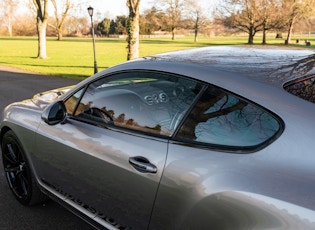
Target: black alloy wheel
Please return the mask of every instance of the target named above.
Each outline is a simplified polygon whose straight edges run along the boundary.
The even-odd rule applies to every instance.
[[[9,131],[4,134],[1,145],[3,165],[6,178],[10,188],[17,200],[21,203],[25,205],[29,205],[34,202],[32,202],[32,195],[35,181],[32,178],[28,164],[26,160],[24,152],[16,136],[12,131]],[[38,199],[35,200],[38,201]]]

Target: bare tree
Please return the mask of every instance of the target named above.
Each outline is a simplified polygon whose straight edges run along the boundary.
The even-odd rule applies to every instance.
[[[128,50],[127,56],[127,60],[130,60],[139,57],[139,30],[140,32],[139,26],[139,22],[140,12],[139,8],[140,4],[140,0],[127,0],[127,5],[129,9],[129,15],[127,23],[127,32],[128,36],[127,40],[128,44],[127,46]]]
[[[55,21],[56,19],[54,26],[53,24],[49,24],[49,26],[53,27],[57,32],[58,40],[62,40],[63,34],[63,27],[66,19],[68,15],[69,11],[73,6],[71,3],[71,0],[65,0],[59,1],[59,5],[58,2],[55,0],[51,0],[51,1],[53,5],[54,9]],[[61,13],[59,13],[59,11],[61,8]]]
[[[8,31],[10,37],[12,37],[13,33],[13,28],[12,30],[13,25],[14,13],[16,9],[18,6],[19,1],[15,0],[0,0],[0,10],[1,8],[0,16],[4,23]]]
[[[248,44],[253,44],[254,37],[256,33],[263,30],[263,25],[264,21],[261,14],[261,9],[262,5],[260,4],[260,0],[224,0],[222,7],[225,11],[224,14],[228,13],[230,15],[226,19],[226,25],[230,26],[246,33],[248,33]]]
[[[181,19],[182,13],[184,9],[184,0],[161,0],[160,3],[160,4],[164,10],[165,8],[166,13],[168,17],[168,25],[170,28],[172,35],[172,40],[175,40],[175,36],[176,30],[179,26]]]
[[[67,23],[65,26],[67,34],[74,36],[80,36],[85,35],[89,33],[89,24],[90,26],[88,19],[85,17],[78,18],[73,16],[72,16],[68,18]]]
[[[221,2],[223,3],[220,9],[223,9],[222,15],[224,15],[225,19],[225,25],[236,29],[243,32],[248,33],[248,44],[253,44],[254,37],[257,32],[263,31],[263,43],[266,43],[266,31],[272,29],[279,29],[280,26],[284,24],[279,9],[281,5],[281,0],[225,0]]]
[[[187,15],[188,19],[192,22],[194,31],[194,42],[197,42],[198,40],[198,34],[201,28],[207,24],[209,20],[208,19],[204,14],[203,8],[201,7],[200,3],[196,0],[186,0],[185,5]]]
[[[315,10],[315,0],[284,0],[282,1],[283,11],[283,15],[287,18],[288,26],[288,31],[287,35],[286,44],[290,44],[294,26],[297,21],[303,19],[310,17]]]
[[[47,58],[46,49],[46,32],[48,21],[48,0],[32,0],[36,10],[36,24],[38,36],[38,53],[37,58],[43,58],[43,59]]]
[[[261,0],[262,7],[260,13],[262,17],[263,23],[263,35],[262,44],[266,44],[267,31],[272,29],[277,30],[283,30],[285,27],[287,23],[285,19],[281,13],[281,1],[279,0]]]

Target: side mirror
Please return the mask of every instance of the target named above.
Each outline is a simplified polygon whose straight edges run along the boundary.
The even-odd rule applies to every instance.
[[[63,102],[62,101],[58,101],[56,102],[51,104],[45,108],[43,112],[41,117],[43,121],[49,125],[56,125],[56,124],[64,122],[67,116],[67,113],[66,108]]]

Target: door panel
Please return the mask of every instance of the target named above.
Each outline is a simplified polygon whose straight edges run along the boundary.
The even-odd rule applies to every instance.
[[[36,138],[36,157],[35,161],[38,175],[43,182],[74,200],[93,213],[104,220],[122,228],[146,229],[148,224],[158,186],[166,159],[167,145],[166,141],[160,141],[157,139],[148,139],[98,127],[78,121],[69,119],[67,123],[54,126],[49,126],[43,122],[40,126]],[[150,164],[156,167],[156,173],[148,173],[137,170],[130,164],[129,159],[133,157],[140,157],[148,160]]]
[[[101,218],[116,227],[123,226],[120,228],[147,229],[166,158],[168,140],[174,133],[184,116],[203,87],[201,83],[178,76],[152,71],[131,71],[118,73],[103,77],[88,84],[66,99],[65,106],[70,117],[65,124],[50,126],[44,123],[40,125],[36,140],[37,152],[37,165],[39,176],[45,183],[94,214],[97,221]]]

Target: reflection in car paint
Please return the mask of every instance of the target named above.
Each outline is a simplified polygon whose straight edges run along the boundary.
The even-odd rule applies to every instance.
[[[120,230],[126,230],[130,229],[119,224],[112,218],[111,218],[100,212],[99,212],[94,208],[93,207],[86,204],[78,198],[77,198],[60,188],[50,183],[43,179],[42,180],[43,182],[55,191],[62,195],[63,196],[67,199],[71,200],[71,201],[80,206],[95,216],[94,218],[97,218],[102,220],[106,222],[111,225]]]

